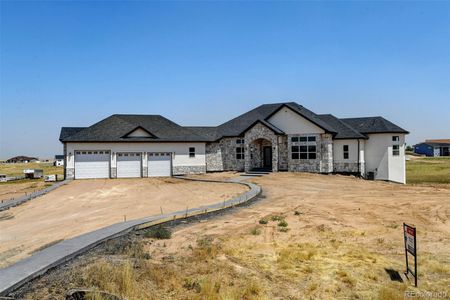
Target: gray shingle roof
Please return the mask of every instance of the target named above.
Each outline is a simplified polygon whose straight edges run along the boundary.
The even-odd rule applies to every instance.
[[[349,118],[339,119],[361,133],[365,134],[374,133],[403,133],[408,134],[409,132],[387,120],[379,116],[374,117]]]
[[[408,133],[407,131],[381,117],[351,118],[339,119],[330,114],[318,115],[294,102],[264,104],[253,109],[216,127],[212,126],[181,126],[159,115],[112,115],[89,127],[62,127],[59,141],[66,142],[115,142],[119,141],[140,142],[167,142],[171,141],[175,142],[182,141],[191,142],[196,141],[201,142],[216,141],[223,137],[235,137],[242,136],[252,126],[258,122],[263,124],[279,135],[285,132],[266,121],[283,107],[287,107],[334,136],[337,139],[368,138],[363,134],[372,133]],[[142,128],[150,133],[153,137],[127,137],[126,135],[138,128]]]
[[[366,139],[367,137],[359,132],[331,114],[324,114],[318,116],[325,122],[334,128],[337,133],[334,138],[337,139]]]
[[[91,141],[104,142],[115,142],[120,141],[139,142],[144,141],[148,142],[155,141],[205,141],[205,138],[196,134],[192,131],[177,124],[159,115],[112,115],[91,126],[78,131],[72,135],[63,137],[60,141],[67,142],[87,142]],[[126,135],[139,127],[143,128],[156,137],[126,137]]]
[[[63,141],[70,136],[71,136],[80,131],[86,128],[87,127],[62,127],[61,130],[59,140],[62,141]]]
[[[288,107],[302,116],[328,132],[334,133],[334,129],[323,121],[314,113],[308,110],[302,106],[294,102],[289,102],[287,103],[283,103],[265,104],[258,107],[233,119],[218,126],[217,134],[217,138],[224,136],[239,136],[253,124],[256,120],[266,120],[269,118],[284,106]]]

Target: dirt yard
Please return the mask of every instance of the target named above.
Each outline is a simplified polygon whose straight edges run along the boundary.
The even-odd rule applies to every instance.
[[[43,189],[52,185],[52,182],[43,182],[45,181],[40,179],[38,180],[33,180],[25,179],[27,180],[22,180],[11,182],[4,182],[0,183],[0,202],[6,202],[11,200],[39,190]]]
[[[177,179],[147,179],[113,180],[84,180],[74,181],[46,195],[0,213],[0,267],[4,267],[32,254],[36,250],[56,242],[76,236],[109,225],[125,220],[130,220],[153,215],[161,213],[161,207],[164,213],[222,201],[230,198],[245,191],[245,186],[234,184],[208,183],[181,180]]]
[[[414,186],[369,181],[348,177],[332,175],[277,173],[251,180],[263,186],[263,198],[250,206],[236,209],[228,214],[197,223],[174,227],[171,239],[163,240],[131,236],[127,240],[105,245],[75,260],[69,265],[54,271],[36,281],[19,294],[26,299],[54,297],[59,300],[70,287],[83,287],[106,291],[132,299],[405,299],[405,291],[430,292],[440,299],[450,298],[450,185]],[[415,290],[402,274],[405,268],[402,226],[403,221],[417,226],[419,265],[419,288]]]

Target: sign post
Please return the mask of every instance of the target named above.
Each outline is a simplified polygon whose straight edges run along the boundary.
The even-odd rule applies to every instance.
[[[404,239],[405,247],[406,269],[405,275],[407,278],[409,273],[410,274],[414,277],[414,283],[416,288],[417,286],[417,259],[416,228],[405,223],[403,223]],[[414,259],[414,271],[410,268],[408,258],[408,253],[412,255]]]

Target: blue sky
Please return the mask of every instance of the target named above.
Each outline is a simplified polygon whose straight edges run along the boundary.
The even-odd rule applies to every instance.
[[[1,1],[0,48],[0,159],[22,154],[49,157],[63,152],[58,137],[61,126],[88,126],[113,113],[161,114],[182,125],[216,125],[263,103],[296,101],[317,113],[331,113],[339,117],[373,116],[381,115],[410,131],[407,141],[410,145],[426,138],[450,138],[450,2],[144,2],[49,2],[13,2]]]

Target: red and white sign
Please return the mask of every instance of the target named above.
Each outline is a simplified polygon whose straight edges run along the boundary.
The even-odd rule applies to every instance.
[[[411,253],[413,255],[415,255],[416,251],[415,246],[416,245],[415,241],[416,235],[415,228],[410,226],[406,225],[404,230],[406,247],[407,251]]]

